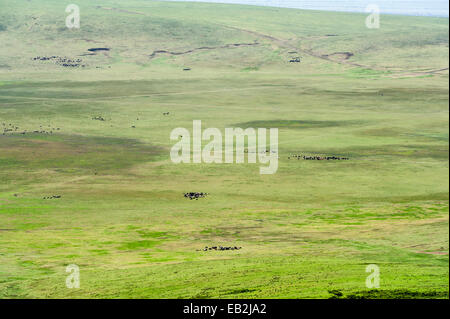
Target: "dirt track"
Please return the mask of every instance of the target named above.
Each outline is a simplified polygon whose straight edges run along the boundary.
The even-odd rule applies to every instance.
[[[150,59],[151,59],[157,56],[155,55],[161,54],[165,54],[177,56],[178,55],[183,55],[195,52],[197,51],[208,50],[224,49],[236,47],[247,46],[255,46],[260,44],[256,42],[253,43],[237,43],[214,47],[201,47],[181,52],[176,52],[164,50],[157,50],[150,54]]]

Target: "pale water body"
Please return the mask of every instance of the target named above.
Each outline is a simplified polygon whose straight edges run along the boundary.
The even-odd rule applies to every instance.
[[[255,5],[279,7],[318,10],[335,11],[358,12],[365,12],[367,5],[378,5],[381,13],[392,14],[445,17],[449,17],[449,5],[448,0],[174,0],[177,1],[205,2],[212,2]]]

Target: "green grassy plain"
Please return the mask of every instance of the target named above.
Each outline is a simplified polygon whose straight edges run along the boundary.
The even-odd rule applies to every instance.
[[[342,298],[448,298],[449,284],[448,251],[448,153],[448,19],[382,15],[380,29],[366,29],[364,15],[234,5],[140,1],[76,1],[81,10],[81,29],[65,29],[65,3],[58,1],[0,1],[0,124],[14,124],[20,130],[0,137],[0,298],[328,298],[342,294]],[[177,127],[192,128],[192,120],[202,120],[203,127],[279,127],[279,169],[275,175],[259,175],[259,164],[173,164],[169,157],[171,131]],[[66,68],[49,61],[32,61],[32,57],[53,55],[83,59],[84,68]],[[290,154],[347,156],[351,160],[323,162],[288,160]],[[367,264],[380,266],[381,288],[372,292],[365,285]],[[65,284],[67,264],[80,266],[81,288],[68,290]],[[191,202],[182,195],[188,191],[209,192],[208,198]],[[206,246],[243,246],[239,251],[196,251]],[[17,133],[41,129],[57,129],[51,134]],[[109,47],[110,51],[81,56],[96,47]],[[302,56],[302,63],[288,63],[291,56]],[[334,52],[353,52],[349,60]],[[50,195],[62,195],[61,199],[43,200]],[[161,50],[184,54],[151,53]],[[91,120],[102,115],[106,121]]]

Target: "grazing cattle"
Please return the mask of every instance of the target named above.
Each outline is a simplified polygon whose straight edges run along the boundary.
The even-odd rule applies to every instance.
[[[206,246],[206,247],[200,250],[196,250],[199,251],[213,251],[211,250],[218,251],[223,251],[238,250],[242,249],[242,247],[232,246],[227,247],[219,246],[214,246],[210,247]]]
[[[302,159],[305,160],[325,161],[338,160],[336,161],[344,160],[348,160],[350,159],[346,157],[328,156],[325,157],[321,156],[317,156],[295,155],[292,155],[288,156],[288,159],[291,159],[291,157],[298,160]]]
[[[43,199],[57,199],[61,198],[61,195],[52,195],[54,196],[43,197]]]
[[[208,194],[209,193],[205,193],[201,192],[202,193],[196,192],[188,192],[190,193],[185,193],[184,196],[185,198],[189,198],[191,200],[196,199],[194,200],[198,200],[200,198],[205,198]]]

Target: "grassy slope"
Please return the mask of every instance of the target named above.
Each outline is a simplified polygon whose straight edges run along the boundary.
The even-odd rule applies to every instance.
[[[0,136],[0,297],[106,297],[175,298],[330,297],[329,289],[371,297],[448,297],[448,70],[434,72],[448,67],[448,19],[383,16],[381,30],[367,30],[364,25],[365,15],[212,4],[164,3],[149,1],[104,1],[100,9],[88,1],[80,1],[82,29],[69,31],[64,28],[65,5],[57,1],[0,1],[0,123],[12,123],[31,132],[41,126],[61,128],[52,135]],[[258,165],[175,165],[169,161],[170,131],[176,127],[190,127],[194,119],[202,119],[204,127],[255,126],[280,126],[280,166],[277,175],[259,176]],[[82,57],[85,69],[67,69],[49,62],[31,61],[34,56],[54,55],[76,57],[92,47],[111,47],[111,52]],[[290,153],[324,154],[350,156],[349,162],[308,162],[287,160]],[[367,296],[365,265],[376,262],[381,267],[381,293]],[[65,289],[65,265],[74,263],[81,267],[81,289]],[[197,252],[206,245],[239,245],[244,249],[234,252]],[[187,191],[205,191],[212,194],[205,200],[188,201],[181,195]],[[155,50],[182,52],[207,46],[211,48],[173,57],[162,53],[151,60],[150,55]],[[328,59],[319,56],[345,51],[356,54],[343,62],[337,55]],[[298,51],[303,63],[289,65],[290,51]],[[232,43],[255,43],[259,45],[223,48]],[[61,200],[42,200],[43,196],[62,194]],[[90,120],[99,114],[108,119],[104,122]]]

